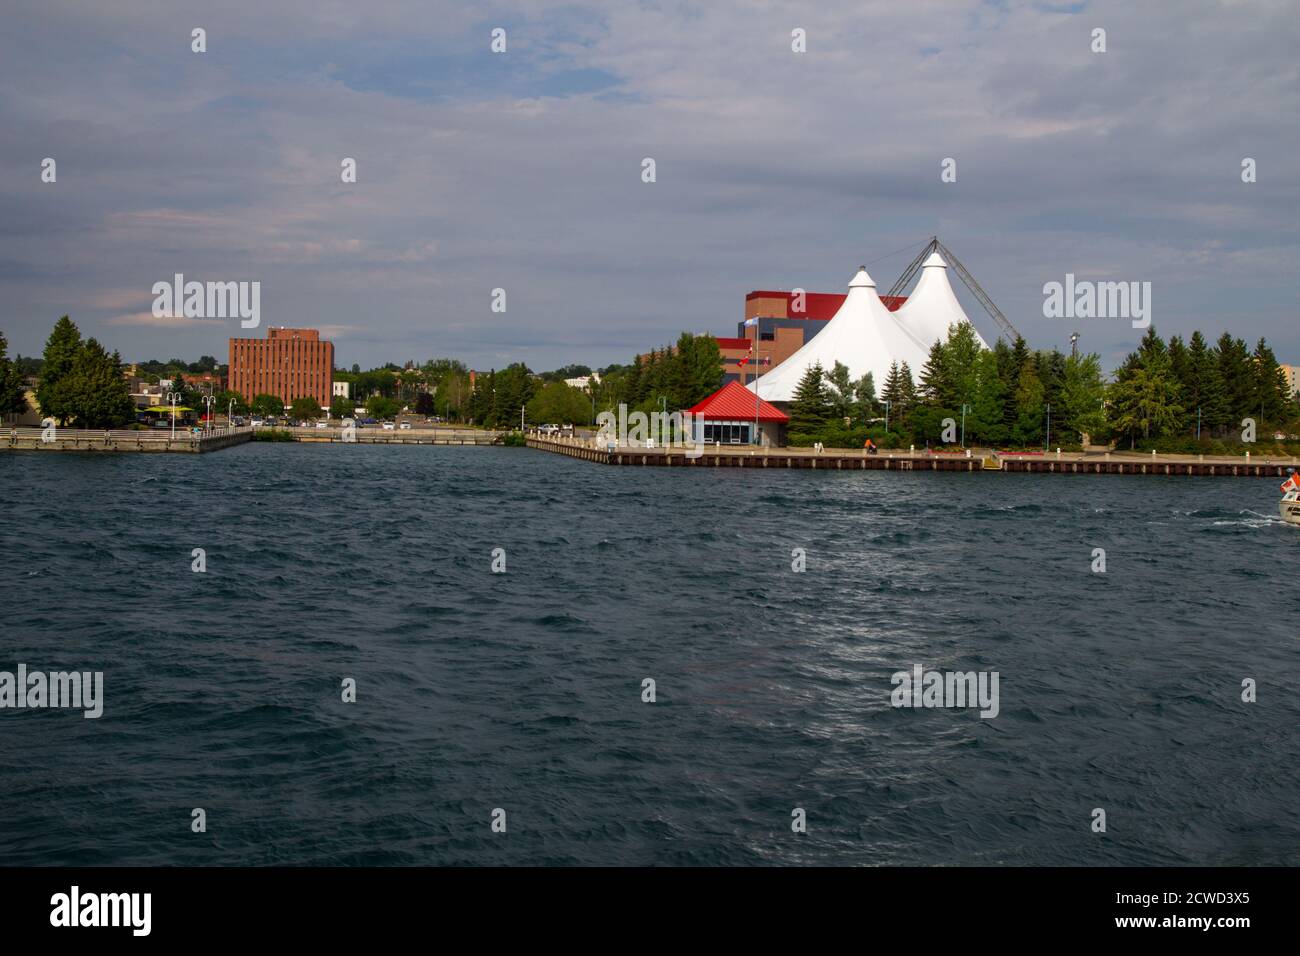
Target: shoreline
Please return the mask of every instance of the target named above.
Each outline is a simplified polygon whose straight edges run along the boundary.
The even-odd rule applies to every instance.
[[[1168,455],[1113,452],[1005,453],[990,451],[974,454],[880,451],[872,456],[860,450],[832,449],[819,452],[804,448],[756,449],[749,446],[707,447],[694,457],[688,457],[684,448],[648,449],[621,447],[612,451],[599,449],[578,439],[551,439],[529,436],[526,443],[529,448],[603,465],[685,468],[700,467],[732,467],[758,469],[795,469],[841,471],[866,470],[903,472],[934,471],[972,473],[1156,475],[1162,476],[1286,478],[1288,468],[1300,468],[1300,459]]]

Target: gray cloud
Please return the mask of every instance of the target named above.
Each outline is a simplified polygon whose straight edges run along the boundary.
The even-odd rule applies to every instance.
[[[163,326],[124,319],[148,311],[150,285],[179,271],[198,279],[260,279],[264,324],[321,326],[334,334],[341,365],[455,354],[478,366],[623,361],[688,329],[732,335],[747,290],[777,286],[840,291],[858,263],[940,233],[1035,346],[1063,345],[1071,329],[1041,317],[1043,282],[1076,276],[1152,281],[1158,330],[1268,336],[1284,361],[1300,362],[1294,259],[1297,245],[1297,26],[1285,3],[1089,4],[1077,15],[1035,5],[967,2],[651,5],[256,4],[239,0],[214,13],[197,4],[119,3],[107,10],[57,2],[13,13],[0,40],[4,84],[0,107],[0,323],[15,349],[34,353],[62,312],[129,357],[222,354],[233,327]],[[1128,323],[1096,320],[1078,330],[1111,363],[1136,340]],[[902,254],[870,266],[880,286],[889,286],[908,259]],[[510,53],[487,54],[488,32],[498,24],[510,30]],[[190,27],[208,29],[209,53],[189,52]],[[41,157],[58,159],[59,183],[39,182]],[[1240,183],[1241,157],[1259,161],[1259,183]],[[790,29],[808,30],[808,54],[789,53]],[[342,157],[358,159],[359,183],[339,182]],[[641,157],[657,159],[658,183],[639,182]],[[939,161],[957,159],[958,183],[939,183]],[[1090,53],[1090,31],[1107,29],[1109,53]],[[507,288],[509,312],[489,311],[492,288]]]

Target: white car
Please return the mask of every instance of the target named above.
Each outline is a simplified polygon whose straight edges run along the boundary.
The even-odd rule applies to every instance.
[[[382,430],[395,430],[395,424],[391,422],[382,422]]]
[[[261,427],[263,424],[263,420],[260,418],[252,418],[251,423],[252,427]]]
[[[412,424],[409,422],[402,422],[399,427],[403,430],[408,430],[412,428]]]
[[[324,428],[328,427],[328,423],[325,421],[318,421],[314,424],[316,428]]]

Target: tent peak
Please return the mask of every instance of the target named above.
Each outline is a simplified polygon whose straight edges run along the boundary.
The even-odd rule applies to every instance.
[[[866,270],[865,266],[861,266],[858,271],[849,284],[849,289],[858,288],[875,288],[875,282]]]

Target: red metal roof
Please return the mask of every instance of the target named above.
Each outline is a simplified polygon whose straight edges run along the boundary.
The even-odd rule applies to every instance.
[[[844,301],[846,294],[819,293],[811,292],[805,293],[805,311],[797,314],[790,309],[790,303],[794,293],[787,291],[767,291],[757,290],[746,295],[746,301],[756,298],[784,298],[787,303],[787,316],[793,318],[819,320],[828,320],[832,318]],[[906,301],[907,296],[891,296],[885,295],[880,298],[890,312],[895,311]]]
[[[728,383],[716,392],[690,409],[690,413],[707,420],[726,420],[753,421],[756,417],[756,395],[737,382],[733,381]],[[757,399],[757,421],[784,422],[789,421],[789,416],[764,400]]]

